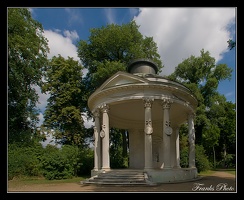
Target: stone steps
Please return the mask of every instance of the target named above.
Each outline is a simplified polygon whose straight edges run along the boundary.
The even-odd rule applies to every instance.
[[[104,173],[101,173],[86,180],[81,182],[83,184],[93,184],[112,185],[152,185],[152,183],[147,179],[147,175],[142,171],[144,170],[112,170]]]

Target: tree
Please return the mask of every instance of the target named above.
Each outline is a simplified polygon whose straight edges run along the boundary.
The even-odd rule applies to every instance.
[[[215,64],[215,59],[211,57],[209,52],[202,49],[199,57],[190,56],[189,58],[185,60],[176,67],[175,72],[171,74],[168,78],[182,83],[190,89],[195,95],[199,103],[196,112],[196,120],[195,124],[196,136],[196,143],[203,144],[209,156],[210,152],[211,151],[215,152],[214,148],[219,145],[220,136],[224,130],[223,127],[224,127],[221,121],[227,121],[222,120],[226,114],[225,109],[226,98],[218,93],[217,88],[218,88],[218,84],[221,80],[230,79],[231,75],[232,69],[225,64]]]
[[[220,135],[218,151],[223,153],[219,155],[219,159],[222,162],[223,166],[227,165],[232,166],[230,165],[235,166],[235,157],[233,156],[232,161],[231,159],[229,164],[226,159],[227,159],[228,155],[232,155],[236,155],[236,140],[237,142],[236,133],[236,104],[231,102],[224,102],[223,107],[224,110],[222,115],[219,121],[219,126],[221,130]]]
[[[236,42],[230,39],[227,41],[229,50],[231,50],[236,46]]]
[[[42,85],[42,72],[48,62],[47,58],[47,54],[49,51],[47,40],[43,35],[43,28],[40,23],[32,19],[30,11],[25,8],[8,8],[8,139],[9,143],[18,142],[27,142],[31,140],[36,129],[36,124],[38,121],[38,112],[36,108],[36,104],[38,101],[38,96],[34,87]]]
[[[143,36],[138,30],[139,26],[136,25],[135,21],[131,21],[130,23],[121,25],[121,26],[114,24],[107,25],[106,27],[102,26],[101,28],[94,28],[90,30],[91,34],[88,41],[81,40],[77,45],[78,51],[77,49],[78,55],[83,65],[88,71],[84,80],[88,92],[85,100],[86,102],[90,94],[102,84],[105,80],[118,71],[125,71],[128,64],[134,59],[141,58],[150,59],[155,62],[158,66],[160,71],[163,66],[158,53],[156,43],[154,42],[152,37],[147,37],[143,38]]]
[[[88,41],[81,40],[77,45],[78,51],[77,49],[78,55],[83,65],[88,71],[84,79],[83,80],[86,87],[86,93],[83,97],[83,105],[85,105],[90,95],[107,79],[115,73],[119,71],[126,71],[127,66],[132,60],[140,58],[149,59],[156,63],[160,71],[163,67],[160,58],[160,56],[157,51],[157,46],[152,37],[144,37],[138,30],[139,26],[133,21],[129,22],[131,23],[121,25],[111,24],[104,27],[98,28],[94,28],[90,30],[91,34]],[[117,130],[122,134],[122,137],[115,137],[124,141],[128,141],[125,139],[127,136],[126,131],[120,130],[122,131]],[[127,152],[127,145],[123,144],[123,148],[122,152]],[[92,115],[86,105],[86,111],[90,117]],[[114,141],[113,144],[120,144],[120,141]],[[122,155],[125,156],[125,153]]]
[[[54,56],[51,60],[44,77],[46,82],[42,85],[42,91],[45,93],[49,92],[50,96],[47,101],[48,103],[44,115],[44,119],[43,126],[49,128],[50,134],[52,131],[56,140],[62,144],[79,145],[83,145],[85,141],[84,136],[84,124],[83,119],[81,115],[82,111],[82,107],[80,103],[84,89],[82,83],[82,71],[83,67],[76,61],[69,57],[66,61],[60,54],[58,57]]]

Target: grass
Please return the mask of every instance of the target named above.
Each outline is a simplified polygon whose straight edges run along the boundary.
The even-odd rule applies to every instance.
[[[48,180],[43,177],[22,177],[20,178],[19,178],[8,181],[8,184],[12,186],[24,185],[41,184],[55,184],[72,183],[81,183],[79,182],[85,179],[89,177],[75,177],[70,179],[52,180]]]
[[[217,171],[223,171],[231,174],[236,175],[236,169],[212,169],[214,170],[210,170],[204,171],[199,173],[199,175],[203,175],[206,176],[211,175]]]

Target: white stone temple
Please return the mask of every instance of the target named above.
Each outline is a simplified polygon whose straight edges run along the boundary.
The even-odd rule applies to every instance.
[[[88,107],[92,112],[95,120],[94,131],[94,168],[92,171],[92,176],[112,170],[110,167],[110,152],[109,148],[110,132],[111,127],[128,130],[129,138],[129,169],[134,169],[143,170],[150,178],[152,182],[159,183],[183,181],[187,181],[197,178],[197,169],[195,165],[195,141],[194,120],[195,112],[198,103],[194,95],[188,88],[181,84],[167,79],[161,76],[157,75],[158,67],[152,61],[144,59],[137,59],[130,63],[126,72],[119,71],[106,80],[88,99]],[[180,163],[179,128],[183,123],[188,123],[189,149],[189,164],[188,168],[181,168]]]

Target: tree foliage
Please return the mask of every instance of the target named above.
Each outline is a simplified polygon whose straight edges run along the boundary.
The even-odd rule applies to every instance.
[[[119,25],[115,24],[110,24],[106,26],[102,26],[101,28],[94,28],[90,30],[91,34],[88,41],[81,40],[77,45],[78,49],[78,55],[83,65],[88,71],[84,80],[84,84],[86,85],[86,89],[87,93],[84,100],[87,101],[91,93],[95,91],[105,80],[118,71],[125,71],[128,64],[134,59],[142,58],[151,60],[155,62],[158,66],[160,71],[163,66],[161,61],[160,56],[157,51],[157,46],[152,37],[144,37],[138,30],[139,26],[134,21],[129,22],[131,23]]]
[[[47,40],[43,35],[43,28],[40,23],[32,19],[30,11],[25,8],[8,8],[8,135],[9,142],[29,142],[36,128],[36,124],[38,121],[37,115],[39,114],[36,108],[36,104],[38,101],[38,96],[34,87],[42,85],[42,71],[47,64],[47,53],[49,50]]]
[[[176,67],[175,72],[171,74],[168,78],[182,83],[186,86],[191,89],[198,101],[198,106],[196,112],[195,128],[196,132],[196,144],[203,145],[208,156],[215,157],[214,153],[216,147],[221,146],[219,150],[218,155],[220,155],[224,144],[222,140],[230,134],[225,131],[230,130],[227,126],[229,120],[226,121],[226,116],[231,115],[234,119],[231,123],[232,131],[230,132],[233,140],[231,146],[236,143],[234,142],[235,134],[235,127],[234,123],[235,121],[234,111],[231,111],[231,109],[227,109],[227,107],[234,108],[231,102],[226,102],[226,98],[218,93],[217,89],[220,81],[231,78],[232,69],[225,64],[220,64],[216,65],[214,57],[211,57],[209,52],[202,49],[199,57],[191,56],[185,60]]]
[[[40,161],[42,156],[44,152],[44,150],[40,143],[35,143],[35,147],[34,145],[30,146],[20,146],[16,144],[8,144],[8,180],[10,180],[14,178],[14,177],[29,176],[41,176],[42,174],[41,164]]]
[[[127,168],[128,166],[128,140],[127,135],[125,130],[123,130],[115,128],[111,128],[110,135],[110,162],[111,168]]]
[[[61,148],[48,144],[44,149],[40,143],[36,143],[36,146],[21,146],[14,144],[8,144],[8,180],[18,177],[43,177],[48,180],[61,179],[65,179],[84,175],[89,176],[91,170],[93,166],[93,153],[91,149],[78,148],[77,146],[71,145],[63,145]]]
[[[83,89],[82,82],[82,71],[83,67],[78,62],[69,57],[66,61],[60,54],[58,57],[54,56],[51,60],[46,72],[45,73],[45,82],[42,87],[42,91],[46,93],[48,92],[50,95],[46,109],[44,115],[44,121],[43,126],[50,129],[53,134],[53,136],[63,144],[71,144],[80,145],[84,144],[84,123],[83,119],[81,115],[82,111],[82,107],[80,102],[82,98],[82,93]]]
[[[50,145],[48,145],[45,150],[43,155],[41,159],[41,163],[43,174],[44,177],[49,180],[58,179],[64,179],[71,178],[77,175],[77,172],[80,166],[78,162],[79,160],[78,161],[79,150],[77,146],[65,145],[60,149]]]

